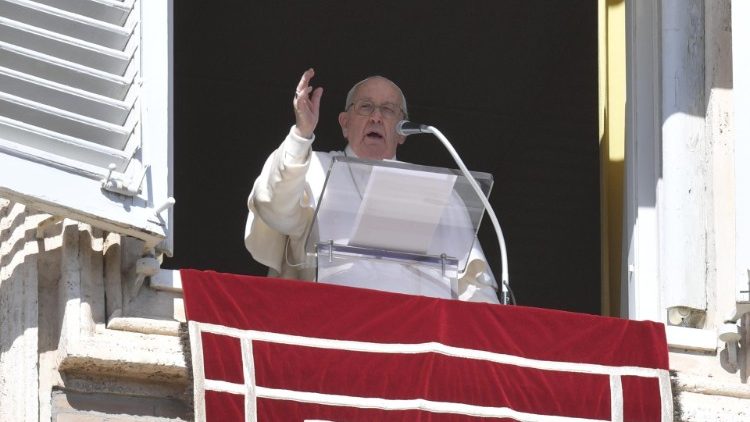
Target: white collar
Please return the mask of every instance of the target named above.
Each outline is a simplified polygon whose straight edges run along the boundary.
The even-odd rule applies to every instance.
[[[349,144],[348,143],[344,151],[344,155],[348,157],[359,158],[355,152],[353,150]],[[383,159],[386,161],[397,161],[396,155],[389,159]]]

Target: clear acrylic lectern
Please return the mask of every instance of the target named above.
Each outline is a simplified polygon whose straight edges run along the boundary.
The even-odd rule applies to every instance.
[[[459,170],[417,165],[394,161],[371,161],[340,156],[333,158],[305,245],[308,265],[315,266],[318,281],[418,294],[436,297],[457,298],[457,275],[465,269],[484,211],[484,206],[467,180]],[[494,183],[489,173],[471,172],[486,196]],[[405,283],[413,283],[410,288]]]

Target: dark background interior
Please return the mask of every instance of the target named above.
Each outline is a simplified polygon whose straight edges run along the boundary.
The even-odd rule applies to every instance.
[[[510,279],[519,304],[593,313],[600,313],[599,157],[597,131],[597,2],[580,0],[560,2],[536,0],[438,2],[421,0],[408,2],[278,1],[224,2],[206,8],[205,2],[175,1],[175,256],[167,260],[164,267],[208,269],[231,273],[264,275],[267,269],[254,262],[242,243],[247,197],[267,155],[278,146],[293,122],[292,96],[302,71],[313,66],[317,72],[312,84],[325,87],[315,149],[326,151],[343,149],[344,141],[336,120],[350,86],[372,73],[384,75],[402,87],[408,100],[411,120],[436,126],[450,139],[470,169],[493,173],[496,182],[490,199],[505,233],[508,248]],[[399,150],[399,159],[420,164],[457,167],[440,143],[427,135],[411,136]],[[486,218],[479,236],[496,274],[500,275],[498,247],[490,221]]]

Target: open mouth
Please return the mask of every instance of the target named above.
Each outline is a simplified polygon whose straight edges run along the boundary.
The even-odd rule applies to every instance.
[[[375,131],[369,131],[371,132],[367,132],[366,137],[370,138],[379,139],[383,139],[384,137],[382,134]]]

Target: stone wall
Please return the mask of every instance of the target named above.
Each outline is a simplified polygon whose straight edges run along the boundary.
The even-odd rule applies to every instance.
[[[136,290],[136,263],[145,253],[141,241],[101,231],[75,221],[56,219],[29,209],[20,204],[0,200],[0,373],[0,421],[72,420],[184,420],[190,415],[185,395],[188,383],[185,363],[177,334],[180,321],[184,321],[184,312],[180,293],[153,289],[147,284]]]

